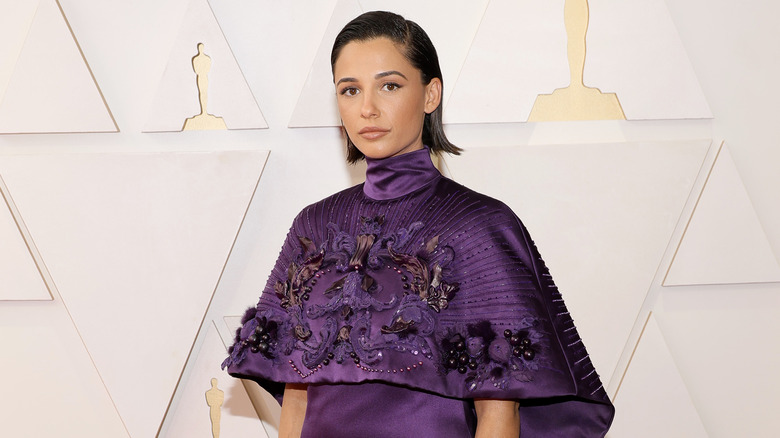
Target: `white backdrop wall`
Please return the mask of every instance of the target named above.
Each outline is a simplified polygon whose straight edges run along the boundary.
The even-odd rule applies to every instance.
[[[343,159],[343,138],[333,122],[330,79],[317,62],[330,47],[329,34],[360,10],[391,9],[405,14],[427,28],[444,62],[449,137],[466,152],[445,160],[445,172],[458,181],[507,202],[527,224],[560,287],[618,412],[610,437],[773,436],[780,425],[774,394],[780,393],[780,272],[776,255],[780,247],[780,149],[773,127],[780,114],[780,62],[775,3],[736,4],[722,0],[591,0],[585,83],[619,95],[628,121],[524,123],[535,97],[568,85],[562,0],[549,2],[481,0],[453,7],[450,1],[404,1],[142,0],[131,2],[86,0],[0,0],[0,237],[0,374],[5,378],[0,403],[0,436],[212,437],[206,394],[214,377],[223,391],[222,436],[276,436],[278,409],[253,383],[243,384],[218,370],[239,315],[257,300],[292,218],[303,206],[362,180],[363,165],[347,166]],[[238,130],[177,132],[186,118],[198,113],[195,79],[187,64],[201,41],[212,60],[210,111],[230,122],[242,114]]]

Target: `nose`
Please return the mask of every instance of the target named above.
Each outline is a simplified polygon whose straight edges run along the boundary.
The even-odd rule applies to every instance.
[[[379,111],[377,106],[376,97],[373,93],[367,91],[362,94],[363,97],[361,111],[361,116],[364,118],[371,118],[379,116]]]

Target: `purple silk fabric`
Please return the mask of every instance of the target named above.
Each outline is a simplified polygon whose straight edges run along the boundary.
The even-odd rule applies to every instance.
[[[429,437],[466,438],[473,437],[476,425],[471,403],[465,400],[445,397],[381,383],[371,382],[362,384],[338,385],[311,385],[307,394],[309,398],[302,438],[382,437],[387,438]]]
[[[408,194],[441,177],[439,172],[433,165],[427,148],[417,151],[381,160],[367,159],[366,180],[363,186],[363,191],[366,196],[374,200],[387,200]]]
[[[442,177],[431,162],[427,148],[383,160],[368,160],[367,183],[347,189],[305,208],[294,221],[259,303],[247,311],[225,364],[232,375],[255,380],[280,400],[285,382],[310,383],[304,436],[393,436],[472,437],[474,420],[472,398],[512,399],[520,401],[521,437],[604,437],[615,413],[562,299],[525,227],[506,205]]]

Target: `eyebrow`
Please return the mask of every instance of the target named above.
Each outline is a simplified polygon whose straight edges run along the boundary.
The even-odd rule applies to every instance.
[[[400,72],[399,71],[391,70],[393,71],[388,71],[379,73],[375,75],[375,79],[379,79],[385,77],[393,75],[397,75],[402,77],[408,81],[407,77]]]
[[[398,75],[407,80],[408,80],[406,76],[400,72],[395,70],[380,72],[374,76],[375,79],[379,79],[390,76],[394,75]],[[339,79],[336,85],[338,85],[344,82],[358,82],[357,78],[347,77]]]

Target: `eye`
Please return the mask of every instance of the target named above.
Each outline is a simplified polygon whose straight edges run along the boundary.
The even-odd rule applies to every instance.
[[[344,87],[340,92],[341,95],[348,96],[353,96],[357,95],[359,91],[357,88],[353,87]]]
[[[387,83],[385,83],[382,87],[383,90],[388,91],[396,91],[402,87],[399,84],[391,82]]]

